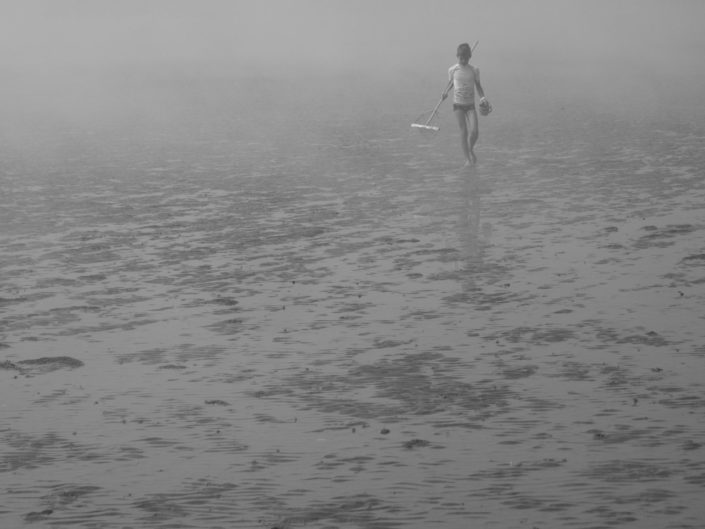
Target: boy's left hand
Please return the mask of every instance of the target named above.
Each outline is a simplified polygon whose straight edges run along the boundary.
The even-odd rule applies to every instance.
[[[485,97],[482,97],[480,101],[479,107],[480,113],[482,116],[486,116],[490,114],[492,111],[492,106],[489,102]]]

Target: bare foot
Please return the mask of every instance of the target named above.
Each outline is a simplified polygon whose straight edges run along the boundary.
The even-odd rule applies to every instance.
[[[477,158],[474,152],[475,151],[471,149],[470,151],[469,149],[469,153],[471,157],[471,160],[470,160],[473,165],[477,162]]]

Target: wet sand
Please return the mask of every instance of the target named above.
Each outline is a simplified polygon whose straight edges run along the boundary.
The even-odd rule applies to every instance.
[[[323,120],[275,131],[253,127],[245,134],[230,124],[133,136],[59,136],[48,153],[31,160],[19,155],[3,160],[0,251],[1,527],[144,528],[521,528],[699,528],[705,518],[705,410],[703,306],[705,302],[703,128],[663,122],[647,126],[604,116],[577,120],[561,116],[531,134],[513,126],[497,111],[483,123],[477,168],[463,172],[454,130],[427,137],[409,130],[410,116],[381,114]]]

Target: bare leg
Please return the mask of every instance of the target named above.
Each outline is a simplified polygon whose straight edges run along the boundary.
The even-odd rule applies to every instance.
[[[460,109],[454,110],[459,125],[460,131],[461,147],[466,160],[465,166],[472,164],[472,160],[471,153],[469,145],[468,126],[467,118],[466,112]]]
[[[475,163],[477,159],[474,151],[474,147],[479,137],[479,130],[477,113],[474,109],[467,113],[467,117],[469,133],[469,142],[468,151],[473,164]]]

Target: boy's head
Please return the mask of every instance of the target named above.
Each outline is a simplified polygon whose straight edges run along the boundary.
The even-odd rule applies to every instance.
[[[458,46],[457,51],[457,57],[461,63],[466,64],[469,60],[471,58],[472,52],[470,45],[467,43],[463,43]]]

